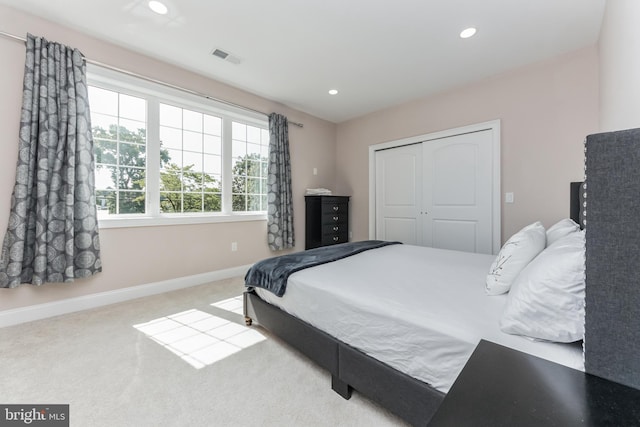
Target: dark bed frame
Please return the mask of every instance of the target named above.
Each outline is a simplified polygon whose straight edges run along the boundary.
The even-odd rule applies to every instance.
[[[445,396],[427,384],[401,372],[369,356],[341,341],[264,301],[254,291],[245,291],[244,296],[244,307],[245,319],[248,325],[255,321],[312,360],[331,374],[332,389],[346,399],[350,399],[352,388],[379,404],[414,426],[425,426]]]
[[[589,212],[586,238],[586,281],[585,372],[640,389],[640,328],[635,326],[640,318],[640,243],[640,221],[636,218],[640,208],[640,128],[626,131],[612,132],[587,136],[586,144],[587,190],[579,183],[571,183],[570,216],[584,228],[585,222],[584,194],[588,191],[586,203]],[[425,383],[398,371],[264,301],[252,290],[244,292],[244,314],[248,325],[255,321],[330,372],[332,377],[332,389],[348,400],[353,388],[413,425],[422,426],[427,424],[444,398],[444,394]]]

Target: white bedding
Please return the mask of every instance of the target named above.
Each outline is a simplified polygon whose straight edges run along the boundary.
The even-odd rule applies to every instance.
[[[495,256],[404,245],[392,245],[361,253],[341,260],[296,272],[289,277],[285,295],[280,298],[268,291],[256,289],[261,298],[377,359],[446,393],[480,340],[484,339],[529,353],[580,370],[584,370],[582,347],[578,344],[560,344],[537,341],[500,332],[498,324],[507,295],[488,296],[485,292],[485,278]]]

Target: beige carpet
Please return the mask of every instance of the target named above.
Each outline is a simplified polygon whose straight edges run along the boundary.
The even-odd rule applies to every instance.
[[[0,404],[70,404],[70,426],[404,426],[402,421],[355,392],[348,402],[331,390],[330,375],[259,327],[245,328],[242,315],[229,311],[235,301],[226,301],[242,294],[242,279],[236,278],[68,315],[0,329]],[[196,322],[182,328],[192,332],[188,337],[175,337],[176,328],[167,331],[167,324],[188,323],[186,319]],[[223,337],[217,336],[212,331],[226,331]],[[224,353],[211,353],[214,348]],[[206,341],[198,341],[200,334]]]

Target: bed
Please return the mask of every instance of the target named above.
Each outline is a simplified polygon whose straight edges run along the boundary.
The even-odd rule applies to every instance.
[[[482,338],[557,362],[576,369],[584,370],[581,343],[559,344],[543,342],[501,332],[498,323],[507,295],[486,296],[484,282],[495,256],[398,244],[390,244],[292,273],[286,282],[286,291],[281,297],[269,290],[256,288],[245,293],[245,311],[247,318],[256,321],[314,360],[331,373],[333,389],[348,399],[352,388],[378,402],[413,425],[423,425],[430,418],[478,343]],[[256,283],[249,278],[247,283]]]
[[[587,360],[587,370],[623,383],[613,374],[596,372],[609,363],[590,356],[588,338],[585,353],[581,342],[552,343],[504,333],[496,325],[508,295],[486,295],[483,285],[488,272],[499,257],[401,245],[388,245],[291,273],[286,282],[286,292],[281,296],[253,286],[249,280],[244,297],[244,311],[247,324],[258,323],[313,360],[331,374],[332,389],[348,400],[353,389],[373,400],[413,425],[426,425],[481,337],[583,371]],[[595,341],[603,331],[602,316],[612,315],[610,305],[591,303],[585,330],[577,331]],[[584,214],[584,200],[574,198],[571,211]],[[607,350],[595,345],[593,351],[616,353],[621,340]],[[587,250],[593,271],[599,259],[593,250]],[[590,320],[598,311],[598,327],[590,327]],[[627,384],[634,386],[627,373],[622,372]],[[600,301],[613,296],[601,291]],[[597,188],[598,174],[589,177]],[[590,201],[598,207],[597,192]],[[576,195],[585,196],[583,191],[571,191]],[[587,301],[595,295],[595,291],[587,294]],[[633,135],[640,142],[640,132]],[[445,367],[436,371],[433,366]],[[451,312],[459,317],[450,317]]]

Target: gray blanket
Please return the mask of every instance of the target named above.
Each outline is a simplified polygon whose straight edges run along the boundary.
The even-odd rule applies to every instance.
[[[352,242],[322,247],[266,259],[254,264],[247,273],[245,277],[245,287],[259,287],[270,291],[280,297],[285,293],[287,280],[290,275],[298,271],[341,259],[369,250],[393,244],[400,244],[400,242],[391,242],[375,240]]]

